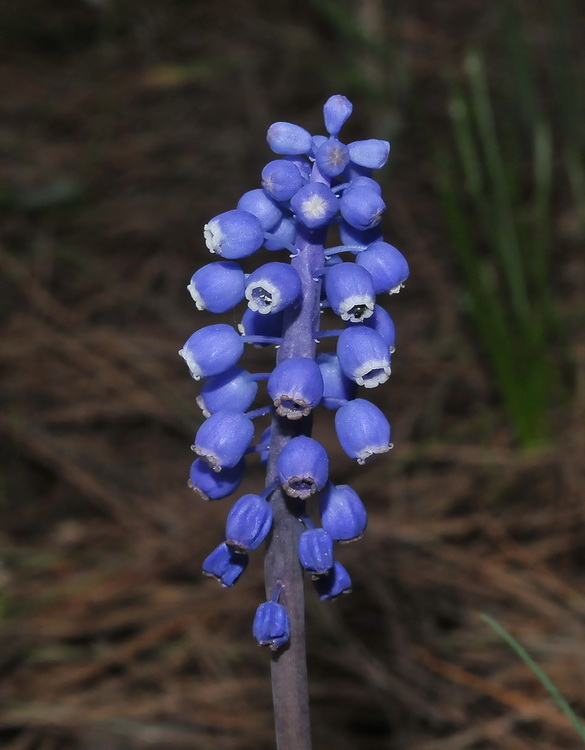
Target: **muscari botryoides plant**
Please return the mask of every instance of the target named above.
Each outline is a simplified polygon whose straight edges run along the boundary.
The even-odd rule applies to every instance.
[[[370,390],[389,380],[396,333],[391,317],[377,302],[378,295],[399,292],[408,275],[408,265],[400,251],[382,239],[380,223],[385,207],[379,184],[370,176],[388,160],[390,143],[375,138],[345,144],[337,138],[353,107],[345,96],[334,95],[324,104],[325,135],[314,136],[298,125],[279,121],[268,128],[267,143],[277,156],[262,169],[261,187],[245,192],[236,207],[211,219],[204,229],[205,243],[218,259],[197,270],[187,287],[198,309],[220,314],[246,304],[238,329],[226,323],[209,324],[193,333],[180,351],[194,379],[205,381],[196,400],[206,418],[195,437],[189,484],[205,500],[219,500],[237,491],[253,453],[267,466],[265,488],[238,498],[227,515],[225,538],[203,562],[203,572],[231,588],[247,567],[249,553],[266,543],[265,576],[267,600],[258,607],[252,626],[255,639],[273,650],[272,671],[278,746],[282,750],[310,748],[306,676],[303,571],[309,575],[321,600],[333,599],[351,590],[350,574],[336,558],[336,545],[359,539],[366,529],[367,513],[361,498],[349,485],[336,485],[330,478],[327,450],[311,436],[313,412],[320,407],[334,411],[335,432],[344,452],[360,465],[391,449],[389,421],[379,408],[365,398]],[[270,373],[253,374],[239,364],[246,344],[276,347],[276,364]],[[262,248],[273,251],[276,259],[246,275],[238,262]],[[339,318],[339,328],[320,330],[321,313],[328,308]],[[336,336],[335,352],[318,352],[320,340]],[[334,229],[341,243],[326,247],[328,229]],[[255,430],[254,421],[271,416],[271,425]],[[261,381],[264,405],[252,409]]]

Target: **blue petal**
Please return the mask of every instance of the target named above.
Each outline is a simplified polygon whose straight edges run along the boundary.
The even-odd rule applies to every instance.
[[[290,640],[290,624],[288,614],[284,606],[276,602],[269,601],[260,605],[257,609],[253,624],[253,635],[261,646],[269,646],[272,650],[276,650]]]
[[[226,538],[227,544],[241,550],[252,550],[257,548],[265,539],[271,528],[273,517],[272,507],[263,497],[253,494],[246,494],[236,501],[227,517],[226,526]]]
[[[300,189],[304,182],[303,177],[298,167],[291,161],[284,159],[280,159],[269,162],[262,171],[262,186],[269,196],[275,200],[280,202],[290,200],[295,193]]]
[[[349,152],[351,161],[356,165],[370,169],[378,169],[384,166],[387,162],[390,151],[390,144],[387,140],[369,139],[354,142],[349,145]]]
[[[251,213],[241,210],[235,209],[223,213],[210,220],[204,227],[204,236],[207,247],[212,252],[229,259],[236,259],[246,257],[252,254],[262,245],[264,233],[259,219]]]
[[[341,563],[335,562],[329,573],[314,580],[314,585],[321,600],[327,600],[336,598],[343,594],[351,593],[351,580],[347,571]]]
[[[328,99],[323,108],[324,120],[327,132],[332,135],[336,136],[353,111],[353,105],[344,95],[333,95]]]
[[[320,513],[322,526],[330,535],[336,541],[348,542],[360,538],[366,529],[367,521],[367,513],[362,501],[355,491],[349,485],[341,485],[335,486],[330,484],[320,498]]]
[[[323,378],[324,386],[322,404],[329,409],[336,409],[341,405],[339,402],[350,400],[355,397],[357,390],[357,384],[346,376],[341,369],[337,356],[332,353],[322,353],[317,356],[316,361],[320,369]]]
[[[328,572],[333,566],[333,540],[329,534],[325,529],[308,529],[299,536],[298,549],[299,557],[302,567],[313,575],[322,575]]]
[[[219,375],[209,378],[202,388],[200,394],[196,400],[198,405],[202,410],[205,418],[218,411],[232,410],[244,412],[248,410],[253,402],[259,387],[248,371],[240,367],[234,367]]]
[[[345,190],[340,200],[340,210],[344,220],[355,228],[362,231],[371,229],[379,224],[386,206],[384,201],[377,192],[366,186],[360,185]]]
[[[332,178],[339,176],[345,169],[349,162],[349,151],[347,146],[336,139],[332,138],[325,141],[318,149],[315,155],[315,159],[318,168],[322,175]]]
[[[190,471],[189,486],[206,501],[213,500],[218,500],[228,496],[234,492],[242,481],[246,468],[246,463],[243,458],[233,467],[223,469],[218,472],[213,470],[207,462],[200,458],[192,463]]]
[[[328,457],[326,451],[316,440],[303,436],[299,436],[291,439],[284,447],[279,455],[277,465],[280,480],[286,494],[292,497],[297,497],[301,499],[306,499],[324,487],[328,478]]]
[[[248,555],[229,548],[227,544],[223,542],[209,554],[203,563],[203,574],[215,578],[225,587],[230,587],[234,585],[244,571],[248,563]]]
[[[308,415],[311,411],[321,400],[323,393],[323,380],[320,369],[314,360],[308,358],[292,357],[279,363],[269,377],[267,388],[278,414],[292,420],[296,420]]]
[[[267,134],[267,142],[273,152],[284,155],[296,155],[305,154],[309,152],[311,148],[312,137],[308,131],[298,125],[286,122],[275,122],[269,128]]]
[[[296,220],[284,217],[265,237],[264,242],[264,247],[268,250],[275,251],[294,248],[294,244],[297,230]]]
[[[301,296],[301,282],[297,271],[291,266],[285,263],[277,262],[271,262],[262,266],[249,275],[246,282],[245,294],[249,308],[262,314],[271,314],[280,312],[292,304]]]
[[[229,261],[220,261],[205,265],[192,276],[188,289],[199,310],[207,310],[213,313],[222,313],[231,309],[244,298],[245,282],[245,276],[243,271],[237,263]]]
[[[338,337],[337,354],[341,368],[346,376],[367,388],[372,388],[387,381],[391,372],[389,347],[379,333],[363,325],[346,328]]]
[[[203,377],[218,375],[234,366],[243,354],[244,344],[241,338],[234,328],[226,324],[214,324],[200,329],[192,334],[179,352],[180,356],[185,360],[194,379],[198,380]]]
[[[392,245],[380,241],[372,244],[357,256],[356,262],[369,271],[372,277],[376,293],[388,292],[392,293],[398,292],[408,277],[409,273],[408,263],[400,251]]]
[[[258,188],[248,191],[242,195],[237,205],[238,209],[246,211],[256,216],[259,220],[264,231],[270,231],[282,220],[283,213],[279,206],[268,196],[264,190]]]
[[[390,426],[383,412],[376,406],[367,400],[358,398],[345,404],[335,414],[335,425],[338,438],[341,445],[346,454],[351,458],[357,459],[358,463],[362,464],[375,455],[390,451]]]
[[[200,426],[195,438],[194,451],[208,462],[215,471],[235,466],[243,457],[252,440],[254,433],[254,427],[252,421],[242,413],[233,411],[224,411],[213,414]]]
[[[283,335],[283,312],[266,315],[247,308],[243,314],[241,322],[238,327],[241,333],[247,336],[279,337]],[[268,346],[265,344],[258,344],[255,346]]]
[[[373,314],[375,301],[374,285],[369,272],[352,262],[345,262],[336,265],[328,270],[325,276],[325,289],[327,297],[333,311],[345,321],[360,322]]]
[[[396,335],[394,322],[386,310],[379,305],[375,305],[372,315],[363,321],[363,325],[376,331],[382,337],[389,349],[390,353],[393,353],[395,349],[395,341]],[[360,323],[349,322],[347,326],[356,326]]]
[[[291,209],[295,214],[298,222],[310,229],[314,229],[329,224],[338,211],[338,199],[329,187],[321,183],[311,182],[300,188],[291,199],[290,203]]]

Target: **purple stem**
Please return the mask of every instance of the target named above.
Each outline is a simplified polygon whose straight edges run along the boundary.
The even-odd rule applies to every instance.
[[[305,514],[305,502],[287,497],[279,486],[272,495],[271,502],[274,514],[272,530],[268,540],[265,561],[265,579],[268,598],[278,583],[282,583],[280,601],[288,611],[291,631],[289,644],[272,655],[271,670],[277,745],[277,750],[310,750],[311,745],[305,637],[304,594],[303,571],[298,558],[298,538],[304,527],[298,519]],[[324,250],[325,230],[311,231],[300,228],[295,243],[300,252],[292,259],[291,264],[298,272],[302,283],[302,304],[286,315],[284,339],[277,355],[278,362],[291,357],[315,357],[316,349],[314,333],[319,328],[321,280],[315,276],[324,265]],[[272,424],[269,457],[267,468],[267,484],[278,480],[277,459],[284,445],[292,438],[299,435],[311,435],[312,416],[294,421],[275,415]]]

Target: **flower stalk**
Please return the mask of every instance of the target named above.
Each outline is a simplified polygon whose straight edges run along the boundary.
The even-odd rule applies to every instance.
[[[267,598],[279,581],[283,587],[280,600],[290,614],[291,636],[288,648],[273,652],[271,663],[272,687],[277,745],[278,750],[310,750],[311,746],[305,632],[305,616],[303,571],[298,558],[298,540],[304,526],[298,521],[305,511],[305,502],[287,496],[280,487],[272,494],[273,526],[267,542],[265,562],[265,579]],[[305,230],[297,238],[298,253],[290,263],[299,272],[302,288],[301,310],[291,311],[290,320],[285,319],[284,340],[276,358],[279,363],[291,357],[315,358],[316,348],[313,332],[319,329],[321,280],[315,273],[324,266],[323,232]],[[278,480],[277,461],[285,445],[294,437],[311,435],[312,415],[294,421],[275,415],[272,422],[271,436],[266,484]]]

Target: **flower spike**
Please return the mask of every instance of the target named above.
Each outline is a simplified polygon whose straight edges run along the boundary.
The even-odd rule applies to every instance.
[[[369,520],[364,502],[348,484],[335,485],[329,478],[329,461],[326,447],[310,435],[323,409],[334,411],[335,434],[345,455],[360,465],[390,450],[390,424],[382,411],[363,396],[389,379],[396,334],[393,320],[381,305],[379,295],[400,291],[410,272],[403,253],[383,238],[381,222],[386,205],[373,171],[385,166],[391,145],[380,138],[345,142],[340,134],[354,107],[346,97],[337,93],[324,102],[323,115],[326,135],[311,133],[298,124],[282,121],[270,125],[265,139],[272,152],[257,181],[237,201],[236,207],[210,219],[202,234],[209,251],[220,257],[194,272],[188,288],[197,308],[211,313],[230,313],[227,322],[204,326],[191,335],[180,352],[194,380],[204,380],[195,400],[206,418],[197,431],[193,448],[198,457],[191,464],[189,485],[202,499],[215,501],[235,493],[243,482],[247,463],[265,467],[266,485],[239,495],[226,516],[225,537],[203,562],[203,574],[216,578],[226,588],[234,585],[247,567],[248,556],[266,548],[265,574],[267,599],[258,606],[251,629],[258,643],[278,652],[272,662],[275,710],[278,714],[307,691],[303,651],[303,570],[309,574],[322,601],[333,599],[352,590],[350,574],[334,556],[342,544],[361,538]],[[290,716],[276,718],[278,747],[310,747],[308,729],[295,725],[294,738],[282,736]],[[251,266],[253,254],[260,250],[278,254],[275,261]],[[273,363],[252,369],[255,359],[270,355]],[[244,352],[245,343],[261,348]],[[308,715],[297,706],[296,715]],[[317,527],[310,516],[320,517]],[[236,261],[245,259],[245,270]]]

